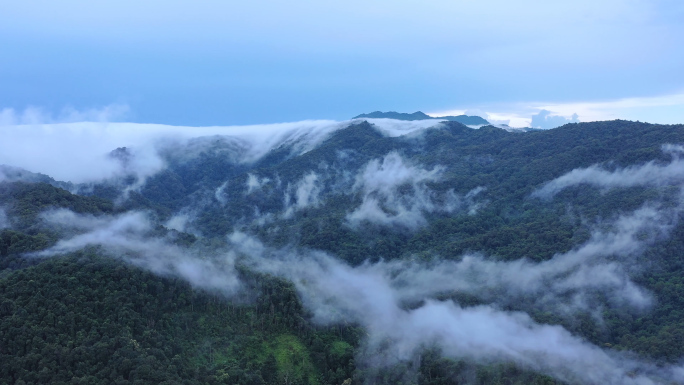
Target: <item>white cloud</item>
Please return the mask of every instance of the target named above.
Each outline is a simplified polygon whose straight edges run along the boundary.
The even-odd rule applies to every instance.
[[[181,232],[185,232],[187,226],[191,219],[189,214],[180,213],[171,217],[164,225],[165,227]]]
[[[261,190],[263,186],[271,181],[270,178],[265,177],[261,178],[253,174],[248,173],[248,178],[246,183],[247,187],[246,195],[248,195],[257,190]]]
[[[555,128],[563,125],[569,123],[575,123],[579,122],[577,113],[573,113],[570,118],[566,118],[562,116],[556,115],[552,115],[551,111],[543,109],[537,114],[532,116],[530,126],[534,128],[549,129]]]
[[[646,185],[658,186],[669,185],[682,185],[684,181],[684,160],[679,157],[684,154],[684,147],[677,145],[665,145],[661,148],[672,156],[670,163],[664,165],[651,161],[643,165],[620,168],[610,172],[598,165],[593,165],[587,168],[578,168],[551,181],[533,192],[532,196],[543,198],[550,198],[564,189],[575,185],[586,184],[606,189],[632,187]]]
[[[77,183],[103,180],[125,174],[132,173],[142,179],[163,169],[164,163],[159,153],[161,148],[179,143],[185,143],[194,138],[219,135],[239,141],[244,145],[240,158],[245,162],[255,161],[275,147],[286,144],[292,145],[294,151],[303,152],[308,151],[326,138],[331,132],[345,126],[345,122],[323,121],[306,121],[300,122],[265,125],[217,127],[188,127],[151,124],[93,122],[51,124],[36,124],[0,126],[0,162],[32,171],[44,173],[57,179]],[[132,155],[126,169],[118,161],[107,155],[113,150],[120,147],[126,147]]]
[[[585,122],[621,119],[663,124],[684,124],[684,93],[673,93],[673,94],[639,97],[633,97],[608,100],[593,100],[570,102],[527,102],[499,103],[488,105],[484,105],[474,108],[486,119],[495,124],[508,124],[512,127],[531,127],[552,128],[567,123],[580,121]],[[464,111],[457,109],[428,113],[434,116],[450,115],[459,113]]]
[[[35,122],[16,125],[17,121],[10,118],[7,122],[15,125],[0,125],[0,163],[23,168],[33,172],[40,172],[60,180],[76,183],[92,182],[131,174],[137,177],[141,185],[147,177],[165,168],[165,164],[160,152],[186,145],[182,151],[167,151],[179,157],[188,157],[197,154],[217,140],[223,140],[235,152],[232,156],[236,162],[250,163],[259,159],[271,150],[280,146],[291,146],[294,153],[302,153],[313,149],[335,131],[346,127],[354,121],[306,121],[263,125],[235,126],[192,127],[149,124],[98,122],[53,123]],[[389,136],[400,136],[430,127],[440,123],[431,121],[427,123],[408,122],[385,119],[371,120],[380,131]],[[108,155],[112,150],[125,146],[131,155],[125,165]]]
[[[411,134],[426,129],[434,127],[441,127],[440,121],[436,120],[421,120],[409,121],[389,119],[383,119],[362,119],[352,120],[352,122],[367,121],[375,126],[383,134],[390,137],[396,137]]]
[[[595,229],[587,242],[570,251],[554,255],[551,259],[541,262],[536,262],[523,258],[513,261],[499,261],[476,254],[465,255],[460,261],[441,261],[428,265],[407,261],[393,261],[376,264],[373,268],[387,275],[402,294],[402,298],[412,301],[442,293],[468,293],[486,301],[506,305],[520,305],[526,302],[537,308],[545,308],[565,316],[573,316],[579,309],[593,313],[598,310],[592,294],[598,292],[607,294],[608,300],[619,306],[628,305],[638,310],[646,309],[652,302],[650,294],[637,286],[630,278],[626,267],[633,263],[632,257],[641,253],[650,242],[669,233],[677,222],[671,212],[648,204],[632,213],[618,217],[604,230]]]
[[[76,231],[76,234],[61,240],[49,249],[35,253],[36,256],[47,257],[72,252],[90,246],[101,246],[100,251],[105,254],[122,259],[129,263],[164,276],[176,276],[186,280],[196,287],[229,295],[235,294],[242,286],[234,267],[234,256],[229,253],[219,258],[204,258],[201,252],[195,252],[175,246],[165,239],[153,236],[154,224],[146,214],[141,212],[128,212],[115,216],[94,216],[77,214],[65,209],[60,209],[42,213],[42,218],[50,225],[68,234]]]
[[[312,171],[301,178],[294,186],[288,185],[284,200],[285,210],[283,214],[283,218],[291,218],[294,212],[308,207],[316,207],[321,204],[320,195],[323,187],[320,178],[316,173]]]
[[[447,191],[441,198],[428,187],[426,183],[440,180],[445,167],[437,166],[430,170],[415,166],[407,162],[396,152],[390,152],[382,160],[376,159],[369,162],[357,175],[352,190],[362,194],[362,204],[346,216],[347,221],[353,228],[366,221],[375,224],[386,226],[398,226],[413,230],[428,224],[423,215],[424,212],[445,212],[452,213],[467,206],[470,213],[474,214],[480,206],[474,202],[474,197],[481,192],[484,188],[475,188],[463,197],[458,196],[452,189]],[[408,187],[407,191],[399,190],[403,187]]]
[[[5,209],[4,207],[0,207],[0,230],[11,227],[11,225]]]
[[[486,292],[489,288],[498,295],[489,299],[506,302],[501,298],[544,299],[561,304],[577,305],[567,290],[596,290],[637,306],[642,303],[634,298],[640,291],[639,287],[625,285],[625,275],[618,264],[620,260],[601,260],[601,256],[630,254],[641,241],[644,229],[661,226],[660,219],[667,214],[645,207],[631,215],[617,218],[611,231],[596,233],[589,242],[575,250],[538,264],[526,261],[504,262],[465,259],[461,262],[443,261],[433,265],[405,262],[383,262],[352,267],[322,252],[272,249],[247,234],[237,232],[229,235],[230,250],[220,252],[198,252],[169,244],[165,239],[152,236],[153,224],[144,213],[134,212],[113,216],[96,217],[60,210],[44,213],[43,218],[53,226],[77,233],[60,241],[53,247],[37,254],[47,256],[75,251],[87,246],[102,246],[102,251],[160,275],[171,275],[187,280],[196,287],[233,296],[242,286],[234,267],[236,259],[249,268],[289,280],[294,284],[304,304],[319,324],[357,323],[368,332],[358,359],[379,366],[412,359],[426,346],[437,346],[444,356],[486,363],[509,362],[550,375],[564,381],[592,384],[657,384],[684,381],[682,367],[664,365],[658,367],[588,343],[559,326],[536,324],[526,313],[501,311],[495,304],[464,308],[450,301],[434,301],[433,296],[443,290]],[[420,305],[406,310],[406,300]]]
[[[472,114],[483,117],[492,124],[499,125],[503,124],[518,128],[530,127],[531,121],[530,117],[514,111],[520,107],[516,105],[497,105],[495,106],[477,108],[473,108],[465,111],[460,109],[450,110],[444,110],[428,113],[430,116],[435,116],[459,115],[464,113],[468,115]]]
[[[545,110],[549,110],[556,114],[567,116],[577,113],[582,121],[594,121],[620,119],[647,121],[651,123],[658,123],[671,124],[684,123],[684,93],[666,95],[659,95],[647,97],[634,97],[611,100],[561,103],[540,103],[535,107]]]
[[[659,379],[648,377],[652,372],[671,380],[681,380],[680,368],[671,366],[658,369],[646,363],[628,359],[613,352],[603,350],[573,335],[559,326],[538,325],[523,313],[502,311],[491,305],[463,308],[450,301],[441,302],[430,299],[430,293],[417,294],[411,289],[417,286],[429,287],[437,276],[445,278],[449,274],[440,272],[441,264],[427,269],[434,275],[420,275],[418,266],[403,265],[401,269],[392,270],[382,263],[351,267],[323,253],[317,252],[298,254],[291,250],[284,252],[267,248],[257,240],[242,233],[234,233],[228,238],[239,252],[249,256],[249,265],[256,270],[285,278],[294,283],[306,307],[313,312],[314,320],[320,324],[355,323],[362,325],[367,333],[363,351],[358,357],[358,361],[369,361],[371,366],[385,365],[413,359],[424,347],[436,345],[446,357],[469,359],[489,363],[493,361],[512,362],[550,375],[562,380],[590,384],[659,384]],[[401,305],[408,299],[422,304],[408,310]],[[460,285],[458,278],[450,280],[453,285]],[[498,294],[505,297],[509,292],[502,290]],[[630,294],[617,291],[617,295]],[[533,298],[537,293],[529,292]]]
[[[227,181],[223,183],[214,191],[214,196],[217,201],[223,205],[227,204],[228,200],[226,196],[225,190],[228,184],[228,181]]]
[[[387,226],[403,226],[410,229],[414,229],[426,223],[421,211],[434,211],[434,205],[430,197],[431,193],[425,185],[426,182],[439,180],[444,168],[436,167],[431,170],[427,170],[407,164],[397,152],[390,152],[381,161],[377,159],[369,162],[357,176],[353,189],[363,194],[362,205],[347,215],[347,219],[352,226],[357,226],[364,221]],[[404,185],[409,185],[412,193],[400,194],[398,188]]]
[[[417,184],[439,180],[443,171],[443,167],[435,167],[431,170],[429,170],[407,164],[397,152],[390,152],[381,161],[376,159],[369,162],[358,176],[353,188],[358,190],[362,190],[365,194],[370,194],[376,192],[386,197],[393,195],[398,187],[405,184]]]

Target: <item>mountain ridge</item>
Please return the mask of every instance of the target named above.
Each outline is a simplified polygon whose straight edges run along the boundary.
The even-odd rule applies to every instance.
[[[490,123],[485,119],[478,116],[471,116],[465,115],[451,116],[433,117],[420,111],[417,111],[413,113],[403,113],[392,111],[387,112],[375,111],[374,112],[361,114],[354,117],[351,119],[361,119],[365,118],[372,119],[382,119],[380,118],[412,121],[413,120],[436,120],[455,121],[467,125],[487,125]]]

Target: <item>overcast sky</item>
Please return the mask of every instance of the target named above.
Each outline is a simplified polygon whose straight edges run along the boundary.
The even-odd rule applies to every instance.
[[[344,119],[373,110],[450,114],[467,112],[514,125],[529,125],[534,114],[540,127],[546,121],[561,122],[576,113],[580,121],[622,118],[661,123],[684,123],[684,0],[589,0],[371,1],[367,0],[199,1],[62,0],[58,1],[0,0],[0,107],[6,120],[20,121],[37,109],[55,121],[75,114],[86,118],[104,109],[112,119],[181,125],[222,125],[268,123],[314,119]]]

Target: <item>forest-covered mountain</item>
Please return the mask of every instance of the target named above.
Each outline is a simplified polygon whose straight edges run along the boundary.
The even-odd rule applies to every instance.
[[[490,126],[474,129],[453,121],[407,128],[398,123],[354,121],[323,128],[285,127],[279,134],[250,139],[233,135],[200,135],[180,140],[167,135],[146,149],[135,146],[112,148],[106,159],[119,170],[88,183],[70,183],[8,166],[0,171],[0,383],[377,384],[684,384],[684,244],[684,126],[618,121],[571,124],[551,130],[514,133]]]
[[[457,115],[459,116],[448,116],[434,117],[419,111],[412,113],[403,113],[392,111],[387,112],[375,111],[374,112],[357,115],[352,119],[380,119],[378,118],[401,120],[409,120],[407,121],[419,120],[436,119],[444,121],[453,121],[461,123],[465,125],[474,125],[478,126],[483,125],[488,125],[489,123],[487,120],[479,116]]]

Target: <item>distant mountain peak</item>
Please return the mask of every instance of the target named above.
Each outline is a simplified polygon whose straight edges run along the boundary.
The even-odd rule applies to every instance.
[[[380,118],[412,121],[415,120],[440,120],[455,121],[467,125],[489,125],[488,121],[478,116],[466,116],[468,115],[451,116],[433,117],[426,114],[421,111],[417,111],[413,113],[403,113],[392,111],[387,112],[375,111],[374,112],[357,115],[352,119],[361,119],[365,118],[370,119],[376,119]]]
[[[360,114],[352,119],[363,118],[384,118],[400,120],[423,120],[432,119],[434,118],[420,111],[417,111],[413,113],[402,113],[393,111],[385,112],[375,111],[370,113],[364,114]]]

